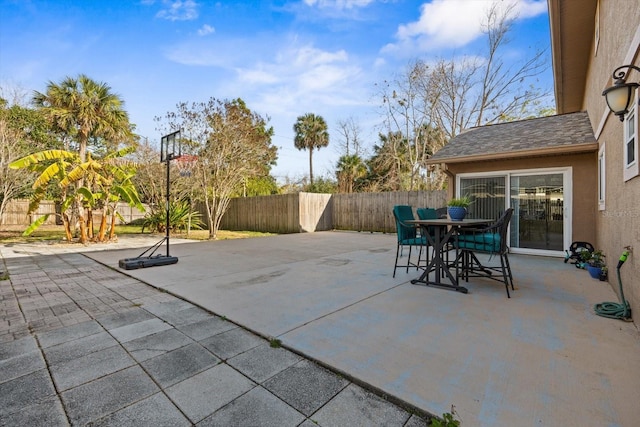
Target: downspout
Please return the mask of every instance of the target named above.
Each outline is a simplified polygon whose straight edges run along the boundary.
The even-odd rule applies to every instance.
[[[450,199],[455,197],[455,189],[456,191],[455,184],[456,180],[455,179],[455,174],[451,172],[448,168],[446,163],[441,163],[440,166],[442,171],[446,174],[448,183],[447,184],[447,198]]]

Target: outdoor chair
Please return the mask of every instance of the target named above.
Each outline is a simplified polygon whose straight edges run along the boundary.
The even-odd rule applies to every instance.
[[[507,234],[508,227],[513,213],[513,208],[509,208],[501,215],[497,221],[483,228],[475,228],[465,227],[459,233],[455,241],[455,245],[459,250],[457,261],[460,267],[462,276],[467,282],[469,277],[485,277],[504,283],[508,298],[510,298],[509,285],[514,290],[512,273],[508,257]],[[476,253],[490,254],[489,261],[495,256],[499,257],[501,266],[493,266],[483,265],[477,257]]]
[[[437,218],[442,219],[446,219],[448,215],[447,207],[443,207],[441,208],[437,208],[436,211]]]
[[[422,255],[422,251],[427,245],[426,237],[418,235],[418,228],[416,225],[407,223],[404,221],[414,220],[413,210],[411,206],[405,205],[396,205],[393,209],[393,213],[396,225],[397,241],[397,246],[393,277],[395,277],[397,267],[406,267],[406,271],[409,272],[409,267],[414,267],[419,268]],[[406,263],[399,264],[400,252],[406,246],[410,247]],[[411,263],[411,255],[413,246],[418,248],[418,261],[414,264]]]

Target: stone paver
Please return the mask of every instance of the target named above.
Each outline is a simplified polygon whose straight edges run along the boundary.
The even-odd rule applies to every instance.
[[[281,372],[265,382],[264,387],[305,415],[310,416],[323,406],[350,383],[346,380],[311,362],[304,360]]]
[[[11,279],[0,281],[0,425],[61,426],[90,424],[94,426],[288,426],[318,426],[316,414],[330,424],[351,404],[344,390],[367,398],[359,400],[349,416],[363,425],[393,425],[389,414],[396,414],[397,419],[410,419],[411,413],[371,394],[360,387],[284,348],[272,348],[267,340],[201,308],[102,265],[80,254],[27,245],[23,250],[0,250]],[[382,404],[393,409],[380,412]]]

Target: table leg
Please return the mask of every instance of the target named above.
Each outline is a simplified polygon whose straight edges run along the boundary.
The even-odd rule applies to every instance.
[[[455,278],[445,263],[442,256],[443,249],[446,243],[453,234],[453,227],[441,235],[441,227],[435,227],[435,235],[432,237],[428,232],[428,226],[423,226],[423,233],[426,237],[428,242],[434,249],[433,258],[419,278],[411,281],[412,284],[420,284],[437,286],[455,290],[462,293],[468,293],[467,288],[458,285],[458,273]],[[444,283],[440,280],[444,272],[450,283]],[[433,281],[429,280],[428,274],[434,271],[435,277]]]

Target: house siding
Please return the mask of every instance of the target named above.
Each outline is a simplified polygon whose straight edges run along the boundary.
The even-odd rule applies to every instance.
[[[633,246],[634,251],[620,271],[626,298],[630,303],[637,325],[640,318],[640,175],[624,182],[623,173],[623,124],[609,112],[602,94],[603,89],[613,84],[611,76],[614,69],[621,65],[630,64],[640,66],[640,47],[638,41],[640,37],[640,9],[636,1],[600,0],[599,8],[600,37],[597,52],[595,52],[595,40],[591,40],[592,47],[583,99],[582,109],[587,111],[600,147],[605,144],[606,195],[605,208],[596,214],[595,227],[596,231],[595,246],[605,252],[610,270],[609,281],[614,290],[619,290],[615,269],[617,261],[625,245]],[[626,81],[640,82],[640,73],[632,71]]]

